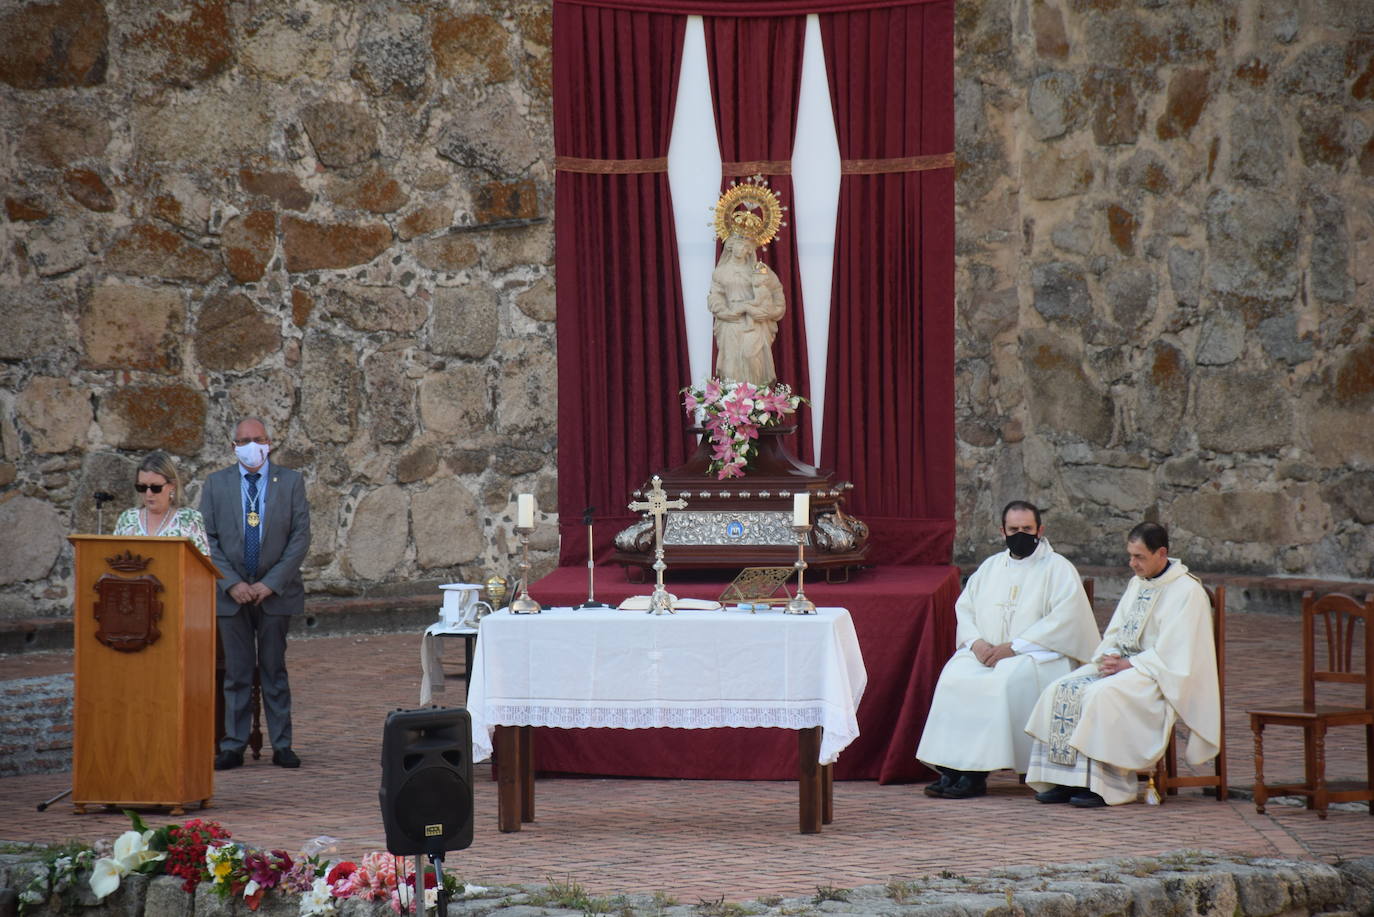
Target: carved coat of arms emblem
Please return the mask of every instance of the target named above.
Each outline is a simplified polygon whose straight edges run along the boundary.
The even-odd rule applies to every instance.
[[[99,626],[94,637],[101,643],[121,652],[136,652],[156,642],[161,636],[158,624],[163,614],[163,604],[157,595],[165,590],[158,578],[150,574],[133,577],[105,573],[93,585],[99,597],[94,604],[94,615]],[[105,560],[116,571],[129,573],[143,571],[152,560],[127,552]]]

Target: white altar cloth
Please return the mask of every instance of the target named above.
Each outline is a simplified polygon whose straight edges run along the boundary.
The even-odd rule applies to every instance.
[[[658,616],[626,611],[554,608],[535,615],[513,615],[504,609],[482,619],[468,697],[475,762],[490,757],[495,726],[601,727],[605,728],[824,727],[818,763],[830,764],[859,734],[856,712],[868,679],[853,624],[846,609],[823,608],[815,615],[788,615],[780,612],[690,611]]]

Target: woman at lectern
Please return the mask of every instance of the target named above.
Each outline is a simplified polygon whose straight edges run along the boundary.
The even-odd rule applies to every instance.
[[[204,520],[201,513],[196,509],[178,506],[181,489],[179,476],[171,457],[163,451],[154,451],[144,458],[138,467],[134,487],[143,505],[123,511],[117,520],[113,535],[188,537],[202,554],[208,557],[210,553]]]

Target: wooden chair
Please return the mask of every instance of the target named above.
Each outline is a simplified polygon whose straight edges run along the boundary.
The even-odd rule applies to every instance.
[[[1326,818],[1329,802],[1370,801],[1370,814],[1374,816],[1374,679],[1369,671],[1374,662],[1374,595],[1367,595],[1364,605],[1345,593],[1330,593],[1317,600],[1311,590],[1303,594],[1302,628],[1303,668],[1303,704],[1299,706],[1249,711],[1255,746],[1255,776],[1254,801],[1261,814],[1270,795],[1301,795],[1307,797],[1307,807],[1316,809],[1320,818]],[[1325,738],[1330,727],[1363,726],[1365,731],[1366,782],[1362,788],[1332,790],[1327,783],[1325,772]],[[1266,784],[1263,775],[1263,729],[1269,725],[1298,727],[1304,731],[1305,781],[1295,784]],[[1363,707],[1324,706],[1316,704],[1315,689],[1317,681],[1364,685]],[[1320,627],[1326,650],[1324,668],[1317,668],[1317,640]],[[1361,646],[1362,670],[1356,671],[1356,645]]]
[[[1219,584],[1214,590],[1204,587],[1212,606],[1212,617],[1219,695],[1221,701],[1219,750],[1214,763],[1214,773],[1210,775],[1179,775],[1178,770],[1176,728],[1171,733],[1164,754],[1155,766],[1154,781],[1162,803],[1169,795],[1177,795],[1179,787],[1214,787],[1217,801],[1225,801],[1228,797],[1228,770],[1226,758],[1225,719],[1225,586]]]

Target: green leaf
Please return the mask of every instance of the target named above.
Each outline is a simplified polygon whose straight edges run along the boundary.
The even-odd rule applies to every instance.
[[[155,831],[149,841],[149,847],[154,850],[165,852],[169,849],[171,841],[171,831],[172,825],[164,825]]]
[[[130,819],[133,829],[141,833],[150,830],[139,814],[135,811],[126,809],[122,812]]]

